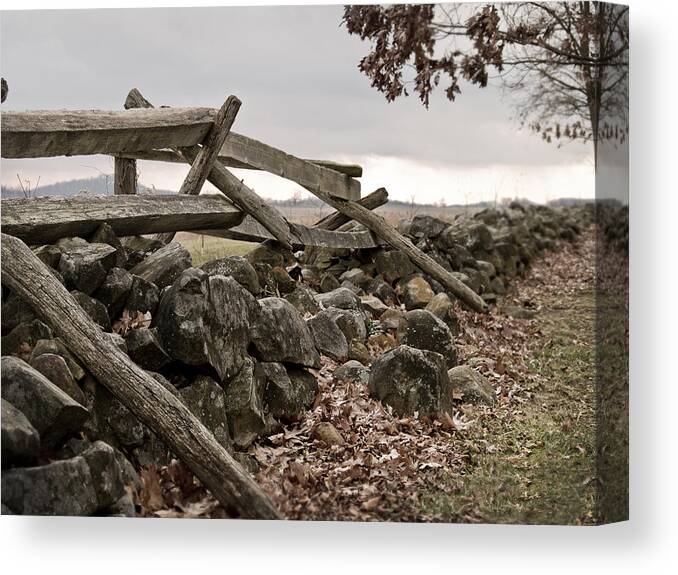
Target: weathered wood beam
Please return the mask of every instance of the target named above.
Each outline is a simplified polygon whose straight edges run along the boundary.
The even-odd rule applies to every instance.
[[[222,229],[239,225],[245,215],[221,195],[188,196],[184,195],[116,195],[110,196],[80,196],[68,198],[57,198],[53,197],[3,200],[1,218],[3,232],[19,237],[30,244],[44,244],[53,242],[62,237],[89,236],[104,222],[108,223],[119,236],[217,228]]]
[[[219,156],[233,159],[240,163],[242,167],[249,167],[265,171],[293,181],[306,188],[321,189],[336,197],[353,200],[358,200],[360,196],[360,182],[333,169],[317,165],[288,154],[276,148],[234,132],[230,132],[220,151]],[[136,107],[141,108],[151,106],[150,102],[144,98],[138,90],[134,89],[128,95],[125,106],[129,108]],[[156,148],[165,148],[177,146],[156,146]],[[136,150],[147,150],[149,149],[140,147]]]
[[[346,164],[325,160],[307,159],[303,159],[303,161],[325,168],[330,169],[353,178],[358,178],[362,176],[363,170],[360,165],[352,164]],[[123,154],[123,157],[153,161],[157,161],[175,163],[182,163],[183,161],[170,151],[166,150],[149,150],[145,151],[132,152]],[[220,154],[218,159],[225,167],[254,170],[259,170],[261,169],[232,157]]]
[[[208,176],[208,180],[244,212],[250,215],[260,223],[284,246],[291,250],[292,240],[292,233],[288,223],[279,211],[269,205],[254,192],[246,186],[223,166],[217,163],[212,168]],[[126,107],[148,107],[152,104],[146,100],[137,89],[132,89],[128,95],[125,103]],[[199,151],[199,147],[195,146],[190,148],[182,148],[181,152],[174,150],[170,152],[184,162],[192,162]]]
[[[243,163],[295,182],[305,188],[321,190],[334,197],[350,200],[360,200],[360,182],[336,171],[306,161],[263,143],[236,133],[231,133],[224,143],[220,155],[234,158]]]
[[[164,108],[149,110],[100,111],[96,110],[72,111],[9,111],[3,113],[1,130],[2,158],[28,158],[99,154],[118,155],[122,152],[160,148],[190,146],[202,142],[212,126],[217,111],[209,108]]]
[[[487,305],[481,297],[452,275],[428,255],[419,250],[411,241],[402,235],[382,217],[356,202],[342,200],[335,198],[321,190],[308,189],[310,191],[350,219],[354,220],[362,224],[394,248],[399,250],[406,254],[410,260],[424,272],[440,283],[450,292],[472,309],[479,312],[487,312]]]
[[[338,229],[343,225],[351,221],[346,214],[339,212],[335,212],[326,216],[317,222],[314,227],[329,230],[334,230]],[[362,206],[369,210],[373,210],[388,202],[388,193],[386,189],[382,187],[361,199],[358,203]]]
[[[202,188],[217,159],[217,155],[229,132],[241,105],[241,101],[236,96],[229,96],[218,112],[213,125],[192,162],[191,167],[180,188],[179,195],[198,195]],[[172,242],[175,232],[171,231],[157,234],[156,238],[166,243]]]
[[[330,248],[364,249],[380,246],[379,240],[369,231],[349,232],[341,232],[305,226],[298,224],[290,224],[294,232],[292,245],[294,249],[302,249],[310,246]],[[199,234],[251,242],[270,242],[276,239],[263,226],[247,215],[241,224],[229,229],[195,231]]]
[[[114,157],[114,195],[135,195],[137,191],[136,187],[137,183],[137,173],[136,160],[122,157]]]
[[[21,240],[3,233],[1,237],[1,260],[2,282],[31,306],[39,317],[47,323],[85,367],[137,417],[153,431],[191,470],[224,506],[235,509],[243,518],[277,519],[282,518],[269,498],[242,467],[217,441],[212,434],[191,412],[184,403],[129,359],[92,321],[66,289]]]

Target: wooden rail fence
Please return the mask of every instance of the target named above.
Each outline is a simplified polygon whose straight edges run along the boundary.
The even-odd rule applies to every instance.
[[[86,367],[183,459],[221,502],[238,510],[245,517],[274,518],[279,516],[268,497],[193,415],[181,403],[105,339],[66,290],[26,246],[50,243],[62,237],[91,235],[105,221],[119,235],[154,234],[168,242],[178,230],[269,243],[285,248],[318,247],[363,249],[387,244],[403,252],[419,267],[475,311],[487,310],[483,300],[371,210],[387,202],[388,194],[383,188],[361,199],[361,166],[298,158],[266,144],[231,131],[241,103],[231,95],[219,110],[208,108],[155,108],[135,89],[129,93],[122,111],[8,111],[2,113],[1,146],[2,158],[26,158],[102,154],[115,157],[114,197],[41,198],[2,200],[2,281],[19,294],[60,335]],[[266,171],[299,184],[337,211],[311,227],[291,222],[229,171],[231,167]],[[177,196],[136,195],[137,159],[187,163],[191,166]],[[224,195],[198,195],[207,179]],[[341,231],[351,219],[363,225],[365,231]]]

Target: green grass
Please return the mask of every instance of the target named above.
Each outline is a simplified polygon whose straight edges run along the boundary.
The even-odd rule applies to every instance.
[[[545,338],[549,342],[531,362],[531,369],[540,375],[541,383],[533,389],[534,396],[510,422],[495,420],[489,423],[485,439],[494,447],[489,454],[485,448],[473,454],[466,475],[448,477],[448,489],[427,493],[422,502],[428,511],[441,514],[451,521],[479,521],[493,523],[564,524],[591,524],[596,522],[595,415],[595,301],[592,293],[581,293],[566,305],[544,312],[540,317]]]
[[[194,266],[198,266],[208,261],[234,255],[244,255],[259,244],[254,243],[213,237],[187,233],[177,234],[177,240],[190,252]]]

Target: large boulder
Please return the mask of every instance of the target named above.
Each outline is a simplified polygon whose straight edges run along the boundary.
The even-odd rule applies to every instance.
[[[253,344],[260,359],[266,362],[286,362],[311,367],[319,367],[320,359],[307,325],[297,310],[287,301],[281,298],[270,297],[259,300],[260,312],[259,316],[252,326],[251,336]]]
[[[75,457],[50,463],[39,467],[17,468],[2,472],[2,503],[17,514],[32,515],[46,515],[87,516],[111,507],[126,493],[121,470],[114,449],[102,442],[96,442]]]
[[[316,347],[319,353],[335,360],[344,360],[348,355],[348,343],[342,331],[327,310],[323,310],[306,321]]]
[[[370,394],[392,408],[397,415],[411,415],[416,412],[421,416],[434,416],[443,412],[452,413],[452,387],[447,372],[446,360],[438,353],[416,349],[405,345],[401,345],[380,356],[372,365],[369,381]]]
[[[78,456],[67,460],[56,461],[39,467],[19,468],[3,471],[2,476],[2,501],[13,513],[23,515],[82,516],[92,515],[98,508],[98,498],[93,483],[89,466],[83,457]]]
[[[63,277],[67,287],[91,295],[103,282],[109,270],[116,265],[117,257],[115,248],[104,243],[89,244],[85,242],[79,245],[62,243],[62,253],[58,266],[58,270]]]
[[[179,395],[190,410],[213,434],[217,441],[228,450],[232,450],[232,445],[226,413],[225,396],[224,389],[208,376],[198,376],[190,385],[179,390]]]
[[[40,439],[39,434],[23,413],[3,398],[1,404],[1,443],[2,467],[4,468],[11,464],[31,464],[37,459],[40,448]]]
[[[156,314],[155,324],[163,346],[169,356],[192,366],[213,366],[222,382],[240,371],[244,364],[250,339],[251,321],[260,314],[254,297],[232,278],[219,275],[210,277],[202,270],[191,268],[184,272],[163,295]],[[274,322],[269,330],[279,326]]]
[[[248,358],[239,373],[230,380],[225,388],[225,399],[226,413],[231,437],[236,445],[241,448],[247,447],[258,437],[268,431],[271,426],[271,422],[264,409],[264,401],[265,381],[257,369],[254,360]]]
[[[15,357],[2,357],[2,384],[1,388],[2,398],[8,401],[22,412],[40,434],[42,445],[48,447],[56,446],[65,439],[81,430],[89,415],[88,410],[74,400],[40,373],[25,362]]]
[[[457,352],[452,333],[444,322],[427,310],[413,310],[405,314],[405,321],[398,334],[398,339],[400,343],[414,348],[436,352],[444,357],[448,368],[452,367],[457,365]]]
[[[286,369],[282,363],[258,363],[257,368],[261,373],[265,382],[264,403],[267,410],[274,418],[288,421],[296,419],[302,411],[311,407],[319,391],[317,380],[313,375],[303,368],[290,366]]]
[[[315,297],[316,301],[324,308],[333,307],[343,309],[362,310],[362,304],[359,296],[350,289],[343,287],[339,287],[326,293],[318,294]]]
[[[451,368],[448,373],[454,391],[460,394],[464,403],[493,405],[496,399],[493,387],[485,377],[467,365],[462,365]]]
[[[199,267],[210,276],[217,275],[230,276],[255,296],[261,294],[261,286],[256,271],[250,262],[245,258],[241,256],[229,256],[220,259],[209,261]]]

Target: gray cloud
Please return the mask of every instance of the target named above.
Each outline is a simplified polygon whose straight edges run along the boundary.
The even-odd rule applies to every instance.
[[[446,166],[469,166],[482,164],[561,165],[580,163],[590,155],[587,147],[575,144],[559,150],[516,128],[510,103],[503,101],[498,87],[481,90],[468,87],[454,104],[437,93],[428,112],[412,97],[388,104],[356,67],[369,47],[340,27],[342,9],[338,6],[299,7],[84,10],[3,12],[1,25],[2,73],[10,83],[10,95],[4,109],[43,108],[120,108],[129,88],[137,87],[157,105],[218,107],[229,93],[237,94],[244,102],[233,129],[303,156],[318,157],[374,155],[395,156]]]

